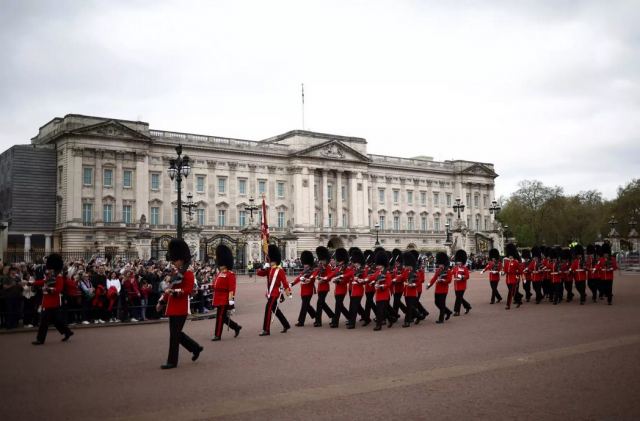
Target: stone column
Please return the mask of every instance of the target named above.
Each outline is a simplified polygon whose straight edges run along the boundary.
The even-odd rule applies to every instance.
[[[321,169],[322,175],[322,198],[321,202],[322,212],[322,227],[329,227],[328,215],[329,215],[328,191],[327,175],[328,171],[325,169]]]
[[[360,227],[367,227],[368,213],[369,206],[368,193],[368,175],[364,174],[362,177],[362,187],[363,185],[362,192],[362,210],[360,222]]]
[[[294,194],[293,195],[294,199],[292,203],[294,209],[294,213],[295,223],[294,227],[298,228],[303,226],[305,221],[304,214],[304,201],[303,195],[302,168],[298,167],[292,169],[293,175]]]
[[[102,184],[103,180],[103,172],[102,163],[103,155],[102,151],[96,151],[95,161],[96,165],[95,167],[94,182],[94,201],[95,205],[94,214],[94,222],[101,222],[103,218],[102,208],[103,204],[102,200],[103,196],[103,188]]]
[[[343,172],[341,170],[337,170],[336,173],[336,227],[343,227],[342,222],[343,216],[342,193],[342,176]]]
[[[143,154],[136,154],[136,174],[135,195],[136,199],[135,208],[135,218],[134,222],[138,222],[143,214],[148,216],[148,207],[150,187],[149,179],[148,156]]]
[[[30,254],[31,250],[31,238],[32,234],[24,234],[24,261],[26,262],[30,262],[31,260]]]
[[[114,172],[114,177],[113,181],[115,202],[113,212],[113,222],[122,222],[122,206],[123,172],[122,162],[123,160],[123,156],[120,152],[115,154],[116,164],[116,168]]]
[[[358,219],[357,216],[357,180],[354,173],[350,172],[348,175],[349,195],[348,200],[349,205],[348,210],[348,220],[350,228],[356,228]]]
[[[48,254],[51,252],[52,239],[52,235],[48,234],[46,234],[45,237],[45,253]]]
[[[314,187],[315,183],[315,168],[308,168],[308,206],[309,204],[308,213],[308,217],[309,225],[312,229],[309,231],[313,231],[315,228],[315,197],[314,193],[315,189]]]

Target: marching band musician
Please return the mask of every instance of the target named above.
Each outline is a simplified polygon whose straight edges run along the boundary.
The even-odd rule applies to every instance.
[[[374,299],[375,293],[375,288],[368,280],[365,284],[365,304],[363,322],[363,326],[367,326],[371,321],[371,312],[373,309],[375,317],[375,303]],[[375,265],[374,254],[371,250],[367,250],[364,252],[365,266],[365,273],[363,274],[363,278],[368,278],[368,274],[375,272]]]
[[[594,269],[600,272],[601,276],[600,285],[602,293],[607,299],[609,305],[612,305],[612,300],[613,296],[612,291],[612,286],[614,278],[614,271],[619,269],[618,268],[617,262],[614,256],[611,256],[611,247],[609,243],[604,243],[601,247],[600,259],[598,261]]]
[[[470,276],[469,271],[466,265],[467,259],[467,254],[465,250],[461,249],[455,252],[455,258],[456,266],[452,269],[454,285],[454,290],[456,298],[454,306],[454,316],[460,316],[460,308],[462,305],[465,309],[465,314],[468,314],[471,309],[470,305],[464,298],[464,294],[466,290],[467,282]]]
[[[266,336],[270,335],[270,329],[272,314],[273,312],[284,327],[281,333],[286,333],[290,327],[289,322],[278,307],[278,301],[281,295],[281,288],[285,290],[287,295],[291,295],[290,287],[287,281],[285,272],[281,266],[281,254],[279,248],[273,244],[268,245],[268,255],[270,262],[270,267],[257,270],[257,276],[267,276],[267,288],[266,295],[267,301],[264,314],[263,329],[259,336]]]
[[[435,323],[442,324],[445,320],[449,320],[452,313],[452,311],[446,307],[446,301],[449,285],[452,279],[452,272],[449,268],[449,258],[445,252],[438,252],[435,259],[435,263],[437,267],[434,274],[427,287],[427,289],[431,288],[435,283],[436,285],[434,297],[436,306],[440,311],[438,319]]]
[[[542,285],[545,275],[545,266],[541,260],[542,256],[540,247],[534,246],[531,251],[532,258],[529,264],[528,271],[531,275],[532,286],[534,290],[535,294],[535,301],[538,305],[542,300],[544,296],[542,290]]]
[[[334,314],[326,302],[326,297],[330,290],[330,286],[329,281],[333,272],[329,265],[330,255],[329,250],[323,246],[316,247],[316,254],[318,262],[316,269],[313,276],[316,281],[317,279],[317,293],[318,295],[316,309],[316,319],[313,327],[322,327],[322,314],[323,310],[331,320],[334,318]]]
[[[349,319],[349,314],[344,305],[344,300],[348,289],[348,285],[352,282],[354,275],[354,271],[349,265],[349,255],[346,249],[342,248],[338,248],[335,252],[336,269],[329,278],[335,285],[334,289],[335,303],[334,317],[332,319],[330,326],[332,328],[338,328],[339,324],[340,314],[344,315],[348,322]]]
[[[519,308],[522,303],[520,294],[517,294],[517,285],[521,275],[520,256],[514,243],[508,243],[505,249],[506,257],[503,264],[503,271],[506,276],[506,281],[508,288],[508,293],[507,304],[505,308],[508,311],[511,307],[512,300]]]
[[[296,284],[300,283],[301,308],[296,326],[300,327],[304,326],[307,314],[308,314],[311,319],[316,319],[316,311],[311,304],[311,299],[315,292],[315,287],[313,277],[312,277],[314,261],[314,257],[311,251],[306,250],[301,253],[300,259],[303,266],[302,273],[292,282],[291,287],[295,286]]]
[[[215,279],[212,284],[213,293],[213,305],[217,310],[216,320],[213,341],[220,341],[224,323],[230,328],[234,330],[235,334],[234,337],[238,336],[242,327],[235,322],[230,318],[228,312],[235,306],[236,282],[236,274],[231,270],[233,267],[233,256],[232,252],[226,245],[220,244],[215,251],[215,258],[218,269]]]
[[[64,264],[62,257],[58,254],[50,254],[46,260],[46,266],[45,279],[34,280],[32,284],[37,287],[42,287],[43,296],[41,307],[41,318],[38,330],[36,341],[32,342],[33,345],[43,345],[45,342],[49,325],[53,323],[56,328],[63,337],[62,341],[65,342],[74,334],[68,327],[63,316],[60,311],[61,299],[61,295],[64,285],[64,279],[61,274]]]
[[[189,311],[189,297],[194,287],[195,278],[193,272],[188,269],[191,259],[191,253],[185,241],[181,239],[172,239],[168,244],[167,260],[171,262],[177,270],[169,288],[165,290],[158,303],[156,309],[159,313],[166,302],[165,315],[169,317],[170,342],[167,362],[160,368],[165,369],[176,368],[178,363],[179,349],[180,344],[193,354],[192,361],[196,361],[204,348],[182,331]]]
[[[350,288],[350,300],[348,312],[348,320],[347,329],[355,329],[356,320],[358,313],[365,319],[365,312],[361,305],[362,298],[364,294],[364,285],[366,282],[367,268],[364,264],[364,253],[358,248],[350,248],[351,255],[350,259],[353,269],[353,276],[351,277]]]
[[[491,289],[491,297],[490,304],[494,304],[496,301],[496,299],[499,304],[502,300],[502,298],[498,291],[498,286],[500,279],[500,273],[502,270],[502,263],[500,260],[500,254],[498,250],[492,247],[489,252],[490,261],[481,273],[484,273],[485,271],[489,271],[489,278]]]
[[[402,251],[396,248],[392,252],[392,258],[391,262],[393,287],[393,311],[396,318],[400,318],[399,312],[400,310],[406,315],[407,310],[406,305],[402,302],[402,298],[405,287],[405,282],[401,278],[400,280],[403,269],[402,260]]]
[[[389,258],[384,250],[376,253],[374,258],[375,266],[375,271],[368,276],[368,281],[372,284],[375,289],[376,313],[376,325],[374,331],[381,331],[382,324],[386,319],[388,322],[389,329],[396,320],[389,305],[391,294],[390,290],[392,285],[391,279],[391,275],[387,270],[389,262]]]
[[[570,270],[574,280],[576,289],[580,296],[580,305],[584,305],[586,300],[586,283],[588,275],[586,263],[584,256],[584,249],[581,244],[577,244],[572,250],[574,258],[571,264]]]

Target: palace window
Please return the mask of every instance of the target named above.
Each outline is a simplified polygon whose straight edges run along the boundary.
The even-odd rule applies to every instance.
[[[452,219],[450,216],[446,218],[446,223],[450,226],[448,227],[452,227],[453,223],[452,224]]]
[[[157,191],[160,187],[160,174],[158,173],[152,173],[151,176],[151,190]]]
[[[427,204],[427,193],[423,191],[420,192],[420,197],[421,205],[426,206]]]
[[[480,221],[480,216],[478,215],[476,215],[475,222],[475,229],[476,231],[480,231],[481,230]]]
[[[106,223],[111,223],[113,220],[113,205],[111,204],[104,204],[103,207],[103,221]]]
[[[394,204],[398,204],[399,200],[399,190],[393,190],[393,202]]]
[[[379,215],[379,220],[380,230],[384,230],[385,228],[385,216],[383,215]]]
[[[328,201],[331,202],[333,195],[333,186],[332,184],[328,184],[327,187],[327,193]]]
[[[132,206],[130,205],[124,205],[123,208],[123,222],[127,224],[131,224],[132,222]]]
[[[197,175],[199,176],[196,176],[196,192],[199,193],[204,193],[205,191],[205,176],[201,175]]]
[[[414,230],[414,217],[412,216],[408,216],[407,219],[407,229],[410,230]]]
[[[378,189],[379,197],[379,202],[380,204],[384,204],[385,202],[385,189]]]
[[[93,184],[93,168],[85,167],[83,169],[83,185],[86,186],[92,186]]]
[[[346,199],[346,186],[341,186],[341,197],[342,201],[345,201]]]
[[[285,212],[281,211],[279,211],[277,215],[277,227],[280,228],[284,228],[285,224]]]
[[[315,227],[319,227],[320,226],[319,221],[319,216],[317,212],[315,212],[314,215],[314,225]]]
[[[474,207],[477,208],[479,207],[479,195],[474,195]]]
[[[446,196],[446,205],[447,207],[451,207],[452,205],[452,195],[451,193],[447,193]]]
[[[334,214],[330,213],[328,215],[328,225],[329,227],[333,227],[333,215]]]
[[[427,218],[426,216],[422,216],[421,219],[421,229],[422,231],[426,231],[428,229]]]
[[[132,177],[133,175],[131,170],[124,170],[123,175],[123,188],[131,188],[132,186]]]
[[[203,209],[196,209],[197,220],[197,224],[201,226],[205,225],[205,210]]]
[[[246,211],[242,210],[240,210],[239,213],[239,225],[242,227],[246,226]]]
[[[399,216],[394,216],[393,219],[393,229],[395,230],[399,230],[400,228],[400,220]]]
[[[413,205],[413,191],[407,191],[407,201],[408,205]]]
[[[472,194],[468,193],[466,195],[466,205],[469,207],[471,207],[471,195]]]
[[[103,186],[106,187],[112,187],[113,179],[113,170],[111,169],[104,169],[103,174]]]
[[[264,180],[259,180],[258,183],[258,193],[260,197],[264,194],[266,194],[266,181]]]
[[[239,179],[238,182],[238,191],[240,195],[246,195],[247,185],[247,180],[245,179]]]
[[[347,214],[343,213],[342,218],[342,226],[343,228],[347,228],[348,224],[348,218]]]
[[[277,182],[277,196],[279,199],[283,199],[285,196],[285,183],[283,182]]]
[[[173,224],[176,225],[178,224],[178,208],[173,208]]]
[[[220,194],[224,194],[226,191],[226,178],[219,177],[218,180],[218,193]]]
[[[226,211],[222,209],[219,209],[218,212],[218,226],[223,227],[226,225]]]
[[[83,224],[85,225],[89,225],[93,223],[93,205],[90,203],[84,203],[83,206],[82,214]]]
[[[434,207],[439,206],[439,194],[438,192],[434,192],[433,195],[433,205]]]
[[[159,225],[160,215],[160,211],[159,207],[151,207],[150,214],[150,224],[156,226],[154,225]]]
[[[483,195],[483,208],[488,208],[488,197],[487,195]]]
[[[435,216],[434,219],[434,230],[436,231],[440,231],[440,218],[437,216]]]

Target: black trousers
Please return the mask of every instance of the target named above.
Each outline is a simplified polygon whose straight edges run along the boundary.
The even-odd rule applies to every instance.
[[[544,293],[544,296],[548,297],[550,301],[552,301],[553,291],[553,286],[550,280],[545,278],[542,282],[542,289]]]
[[[420,301],[421,296],[421,292],[419,292],[418,295],[416,302],[416,307],[420,315],[424,318],[426,318],[427,317],[429,313]]]
[[[182,331],[187,317],[186,315],[184,316],[169,316],[169,328],[170,332],[169,347],[167,362],[169,364],[178,365],[179,347],[181,345],[188,351],[192,353],[197,351],[200,347],[198,343],[196,342]]]
[[[436,307],[439,309],[439,314],[438,321],[442,322],[443,321],[444,321],[446,315],[450,315],[452,313],[450,309],[447,308],[446,303],[447,294],[445,293],[436,293],[435,295],[434,293]]]
[[[567,300],[568,302],[572,300],[574,295],[573,292],[573,281],[571,280],[567,281],[564,281],[564,289],[566,290],[567,294]]]
[[[318,296],[316,308],[316,323],[322,323],[322,316],[323,310],[331,320],[334,318],[334,314],[326,302],[326,298],[328,291],[318,292]]]
[[[358,313],[364,319],[366,319],[364,310],[361,305],[362,296],[357,297],[351,296],[349,305],[348,316],[349,325],[355,326]]]
[[[44,343],[46,339],[48,328],[50,324],[54,324],[55,327],[61,335],[67,335],[71,333],[71,331],[66,324],[62,313],[58,307],[53,309],[49,309],[41,311],[41,318],[39,327],[37,335],[37,341]]]
[[[456,297],[454,305],[454,312],[459,313],[460,311],[461,306],[462,306],[467,310],[471,309],[471,307],[469,303],[464,299],[464,295],[465,291],[455,291],[455,295]]]
[[[518,292],[518,283],[514,284],[507,284],[508,288],[507,306],[510,307],[513,301],[516,304],[521,304],[522,302],[522,296],[523,295]]]
[[[503,299],[502,298],[498,291],[498,287],[499,281],[490,281],[491,293],[491,303],[495,303],[497,299],[497,301],[501,301]]]
[[[35,296],[31,298],[24,298],[23,317],[23,325],[37,325],[37,300]]]
[[[601,280],[600,285],[601,294],[607,298],[608,303],[612,303],[612,296],[613,298],[612,289],[613,281],[611,280]]]
[[[391,324],[395,322],[395,318],[392,313],[392,309],[390,305],[388,300],[381,300],[376,302],[376,327],[381,327],[384,322],[387,321]]]
[[[290,325],[288,321],[276,304],[277,304],[279,297],[270,297],[267,301],[265,309],[264,321],[263,326],[263,331],[269,333],[270,329],[272,314],[276,314],[275,315],[285,329],[289,329]]]
[[[562,301],[563,297],[563,282],[558,282],[553,284],[554,289],[553,294],[553,303],[556,304]]]
[[[532,282],[532,285],[535,292],[535,297],[536,303],[540,303],[543,299],[544,295],[542,291],[542,286],[543,282],[542,281],[538,281],[536,282]]]
[[[393,296],[394,297],[393,304],[393,311],[396,318],[399,318],[399,310],[401,310],[406,316],[407,310],[407,308],[403,302],[402,304],[402,299],[403,293],[401,292],[399,293],[394,293]]]
[[[405,296],[406,307],[404,323],[408,324],[412,322],[417,318],[421,316],[417,305],[418,303],[418,297]]]
[[[363,317],[365,321],[371,321],[371,311],[375,309],[376,307],[374,300],[375,291],[371,292],[365,292],[366,301],[365,302],[364,315]]]
[[[349,319],[349,313],[345,307],[344,304],[345,295],[335,295],[335,309],[333,318],[331,323],[334,325],[339,324],[340,314],[344,315],[347,320]]]
[[[526,300],[529,301],[532,296],[531,287],[532,281],[530,280],[525,280],[523,283],[523,288],[525,292]]]
[[[227,305],[222,305],[217,307],[217,312],[214,332],[214,336],[221,337],[222,332],[224,324],[225,324],[231,329],[235,330],[240,326],[231,319],[228,314],[229,306]]]
[[[591,278],[587,280],[588,286],[592,294],[592,298],[594,302],[597,298],[597,297],[601,282],[599,278]]]
[[[583,303],[586,301],[586,281],[576,281],[575,284],[576,289],[578,292],[580,296],[580,302]]]
[[[302,302],[298,320],[299,323],[304,324],[306,319],[307,313],[311,319],[315,319],[317,315],[316,316],[316,311],[311,304],[311,300],[312,296],[302,296],[301,299]]]

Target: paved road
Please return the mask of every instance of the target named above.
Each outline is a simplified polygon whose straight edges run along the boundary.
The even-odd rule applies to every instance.
[[[558,306],[529,303],[506,312],[502,305],[490,305],[488,281],[474,273],[467,293],[473,309],[469,315],[454,318],[442,325],[434,325],[432,289],[421,299],[432,313],[424,324],[403,330],[399,325],[374,333],[371,328],[343,329],[315,328],[310,325],[281,334],[275,320],[272,337],[258,337],[263,311],[265,285],[243,277],[240,283],[237,320],[244,328],[236,340],[226,330],[221,342],[210,342],[213,320],[188,322],[185,331],[206,347],[196,364],[183,352],[178,370],[159,370],[167,354],[168,324],[82,329],[67,343],[60,343],[58,333],[51,331],[45,347],[30,346],[33,334],[0,335],[0,391],[3,420],[62,419],[180,419],[193,420],[219,418],[234,420],[365,419],[640,419],[640,274],[620,274],[615,282],[615,305],[564,303]],[[282,306],[293,325],[300,302],[298,297]]]

